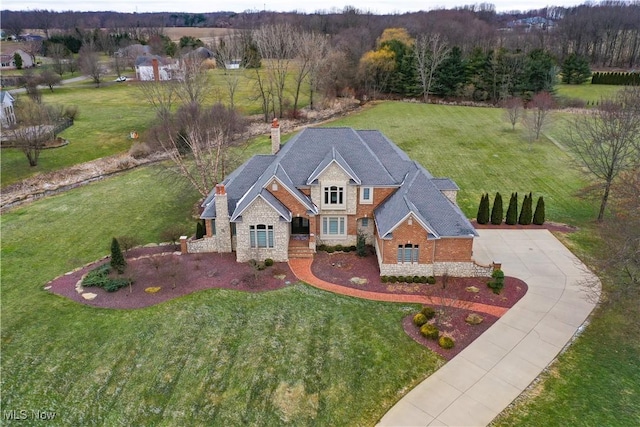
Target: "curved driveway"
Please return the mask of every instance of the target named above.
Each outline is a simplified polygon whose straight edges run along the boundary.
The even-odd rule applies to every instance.
[[[528,284],[528,293],[486,332],[454,358],[404,396],[379,422],[378,426],[483,426],[488,424],[526,388],[559,353],[581,327],[595,306],[582,291],[581,283],[586,279],[595,277],[582,263],[547,230],[502,230],[478,230],[480,237],[474,241],[474,257],[479,263],[500,262],[506,275],[519,278]]]

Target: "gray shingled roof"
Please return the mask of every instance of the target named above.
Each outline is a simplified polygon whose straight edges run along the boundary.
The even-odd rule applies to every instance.
[[[402,220],[411,214],[435,237],[477,235],[473,227],[458,207],[442,194],[442,190],[459,190],[454,182],[447,178],[435,178],[425,169],[411,159],[393,143],[378,131],[356,131],[350,128],[307,128],[295,136],[275,155],[254,156],[237,169],[224,181],[229,199],[229,213],[233,221],[240,219],[243,211],[258,197],[262,197],[276,209],[285,220],[291,220],[291,213],[265,188],[274,176],[308,208],[310,213],[318,213],[317,207],[299,188],[316,185],[318,175],[333,162],[343,168],[356,184],[371,186],[401,187],[374,211],[379,235],[390,239],[393,231]],[[205,200],[202,218],[215,218],[215,189]]]

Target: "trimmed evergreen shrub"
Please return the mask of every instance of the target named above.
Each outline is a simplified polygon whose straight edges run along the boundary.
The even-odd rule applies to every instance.
[[[114,237],[111,244],[111,258],[110,263],[111,267],[115,270],[120,274],[124,273],[127,264],[125,259],[122,253],[118,240]]]
[[[493,280],[487,283],[488,287],[492,290],[494,294],[499,294],[503,288],[504,286],[504,273],[502,270],[498,269],[493,271],[492,276]]]
[[[265,258],[264,265],[267,267],[273,266],[274,262],[274,260],[270,258],[267,258],[266,260]]]
[[[417,313],[413,318],[413,322],[417,327],[421,327],[429,321],[423,313]]]
[[[343,251],[344,249],[342,245],[340,244],[336,245],[335,244],[334,250],[340,252],[338,251]]]
[[[388,280],[390,283],[394,283],[398,282],[398,277],[394,276],[389,276]]]
[[[397,276],[397,279],[399,283],[405,283],[406,281],[405,277],[403,276]]]
[[[540,196],[537,201],[535,212],[533,218],[533,224],[539,225],[543,225],[545,221],[545,207],[544,200],[542,196]]]
[[[518,217],[517,213],[518,207],[518,200],[517,202],[518,197],[517,192],[516,193],[512,193],[506,215],[505,223],[509,225],[516,225]]]
[[[366,248],[366,239],[365,235],[361,232],[357,233],[356,249],[357,255],[360,257],[364,257],[367,255]]]
[[[441,348],[445,349],[449,349],[453,348],[455,344],[454,340],[450,337],[446,336],[442,336],[438,339],[438,343]]]
[[[382,283],[386,283],[389,282],[389,277],[385,275],[381,276],[381,281]]]
[[[502,223],[503,217],[503,203],[501,195],[498,191],[495,196],[493,205],[491,213],[491,218],[490,222],[494,225],[498,225]]]
[[[204,237],[206,232],[205,230],[205,226],[203,222],[204,221],[198,221],[196,226],[196,230],[195,239],[200,239]]]
[[[415,283],[421,283],[421,281],[420,276],[416,276],[418,275],[414,276],[413,275],[412,282]]]
[[[435,284],[436,282],[436,280],[434,276],[428,276],[427,279],[426,283],[429,284]]]
[[[421,313],[429,320],[435,317],[435,311],[432,307],[428,306],[424,306],[421,310],[420,313]]]
[[[85,277],[82,282],[83,287],[99,287],[104,289],[108,292],[113,292],[130,284],[130,279],[122,278],[115,279],[108,277],[112,269],[109,264],[105,264],[90,271]]]
[[[428,278],[425,276],[420,276],[420,281],[418,282],[424,284],[428,283]]]
[[[489,212],[490,210],[489,203],[490,205],[488,193],[484,193],[481,198],[476,218],[477,224],[487,224],[489,220]]]
[[[523,203],[522,208],[518,222],[519,224],[523,225],[527,225],[531,224],[532,220],[533,213],[532,208],[532,193],[530,192],[527,196],[526,194]]]
[[[439,332],[438,328],[434,325],[428,323],[421,326],[420,331],[421,335],[422,335],[426,338],[430,339],[437,340],[439,336]]]

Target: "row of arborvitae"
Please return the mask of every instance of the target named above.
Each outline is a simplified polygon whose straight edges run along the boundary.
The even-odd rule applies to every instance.
[[[420,334],[426,338],[429,339],[437,340],[440,347],[447,349],[454,348],[455,342],[451,337],[445,335],[441,335],[436,325],[427,322],[435,317],[436,313],[432,307],[424,306],[420,312],[413,316],[413,322],[420,330]]]
[[[542,195],[538,199],[534,213],[532,209],[532,193],[525,195],[519,215],[518,212],[518,196],[517,192],[511,194],[511,196],[506,214],[506,218],[503,212],[503,203],[501,194],[497,192],[494,199],[493,207],[490,209],[490,202],[488,193],[484,193],[481,198],[476,218],[477,224],[485,224],[490,223],[494,225],[500,225],[503,221],[508,225],[517,225],[515,224],[528,225],[532,224],[539,225],[545,224],[545,204]]]
[[[431,284],[435,284],[436,280],[434,276],[390,276],[384,275],[380,278],[382,283],[414,283]]]
[[[594,72],[592,76],[591,84],[623,85],[640,85],[640,73],[636,72]]]

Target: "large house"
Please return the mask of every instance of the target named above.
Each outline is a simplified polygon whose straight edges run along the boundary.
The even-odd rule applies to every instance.
[[[255,155],[232,173],[210,193],[203,203],[201,218],[205,220],[206,234],[202,239],[183,239],[183,249],[189,252],[235,252],[238,262],[269,259],[286,262],[289,258],[313,256],[319,245],[355,245],[359,235],[375,247],[381,275],[419,275],[484,276],[490,274],[491,268],[477,265],[472,259],[473,240],[478,234],[456,204],[457,185],[448,178],[435,178],[423,167],[409,158],[400,148],[378,131],[346,128],[306,128],[281,147],[279,124],[274,120],[271,133],[272,155]]]

